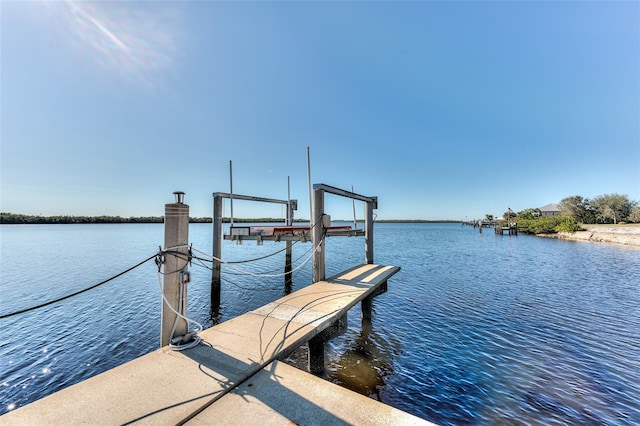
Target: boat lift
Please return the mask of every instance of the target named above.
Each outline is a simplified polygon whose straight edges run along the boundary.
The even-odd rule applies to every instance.
[[[323,244],[323,237],[342,236],[365,236],[365,264],[373,264],[373,210],[377,208],[377,197],[365,196],[324,184],[313,184],[313,201],[312,214],[310,226],[293,226],[293,219],[294,213],[297,209],[297,200],[283,200],[221,192],[213,193],[213,258],[211,284],[211,318],[218,318],[221,299],[221,273],[222,239],[233,240],[240,244],[245,240],[255,240],[259,244],[266,240],[271,241],[285,241],[287,245],[285,253],[285,294],[290,293],[292,286],[291,267],[292,241],[312,241],[314,246],[313,259],[313,283],[317,282],[325,279],[325,256]],[[222,220],[223,202],[225,198],[233,200],[253,201],[287,205],[287,210],[285,226],[235,226],[231,216],[231,224],[229,234],[224,235],[222,229]],[[366,206],[365,229],[353,229],[349,226],[331,226],[329,216],[324,213],[324,197],[325,193],[341,196],[365,202]]]

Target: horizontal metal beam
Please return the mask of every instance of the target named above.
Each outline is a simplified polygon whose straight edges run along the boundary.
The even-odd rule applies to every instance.
[[[374,204],[374,209],[377,209],[377,203],[378,199],[377,196],[366,196],[324,184],[314,184],[313,187],[314,190],[322,190],[328,193],[341,196]]]
[[[311,241],[310,235],[290,235],[284,234],[282,235],[269,235],[265,236],[255,235],[224,235],[223,239],[227,240],[250,241],[260,240],[265,241],[295,241],[306,242]],[[326,237],[356,237],[365,236],[365,231],[358,229],[345,231],[340,231],[326,230]]]
[[[238,194],[234,194],[219,192],[214,192],[212,197],[218,197],[237,200],[251,201],[272,203],[289,205],[289,200],[281,200],[261,197],[254,196],[250,196]],[[297,210],[297,200],[290,200],[291,204],[294,206],[294,210]]]

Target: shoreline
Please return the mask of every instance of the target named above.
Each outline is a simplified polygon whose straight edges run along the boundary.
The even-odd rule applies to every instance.
[[[538,234],[538,236],[565,240],[605,243],[637,247],[640,247],[640,224],[625,224],[621,225],[581,225],[586,230],[572,233],[565,232],[561,232],[554,234]]]

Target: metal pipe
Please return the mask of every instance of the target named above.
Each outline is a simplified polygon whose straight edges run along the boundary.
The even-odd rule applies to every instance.
[[[213,257],[212,264],[211,287],[211,292],[210,296],[211,300],[210,312],[211,318],[216,318],[219,314],[221,299],[221,264],[217,259],[222,258],[222,241],[223,237],[222,222],[222,217],[223,197],[214,193],[213,196],[213,247],[212,251]]]
[[[373,196],[365,196],[328,185],[324,184],[314,184],[312,189],[321,189],[328,193],[354,199],[361,201],[368,202],[372,202],[374,205],[373,209],[377,209],[377,197]]]
[[[355,204],[355,200],[356,199],[352,198],[353,217],[354,229],[358,228],[357,227],[356,210]],[[351,187],[351,191],[353,194],[354,189],[353,184]]]
[[[366,205],[365,232],[365,263],[370,264],[374,264],[374,255],[373,226],[373,211],[375,207],[373,202],[367,202]],[[377,197],[375,205],[377,207]]]
[[[314,249],[313,254],[313,273],[312,282],[314,283],[325,279],[325,258],[323,238],[324,228],[322,221],[324,213],[324,191],[321,189],[315,189],[313,193],[314,199],[312,218],[313,218],[312,237],[313,245]]]
[[[232,162],[230,159],[229,163],[230,183],[230,226],[233,227],[233,216],[234,218],[233,211],[233,183]]]
[[[286,241],[284,276],[285,294],[290,294],[292,290],[292,241]],[[288,187],[287,195],[288,197],[288,202],[286,207],[287,211],[286,216],[286,226],[292,226],[293,220],[293,211],[290,196],[290,179],[289,175],[287,179]]]
[[[308,145],[307,148],[307,163],[308,179],[308,183],[309,203],[310,219],[309,217],[310,223],[310,228],[314,228],[313,217],[313,206],[312,185],[311,180],[310,157],[310,149]]]

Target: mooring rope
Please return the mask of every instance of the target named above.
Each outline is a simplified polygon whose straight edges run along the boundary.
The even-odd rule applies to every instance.
[[[35,306],[9,313],[0,315],[0,319],[8,318],[20,314],[28,312],[48,306],[62,301],[96,288],[105,284],[127,273],[149,261],[157,257],[158,254],[156,253],[135,265],[107,279],[78,291]]]

